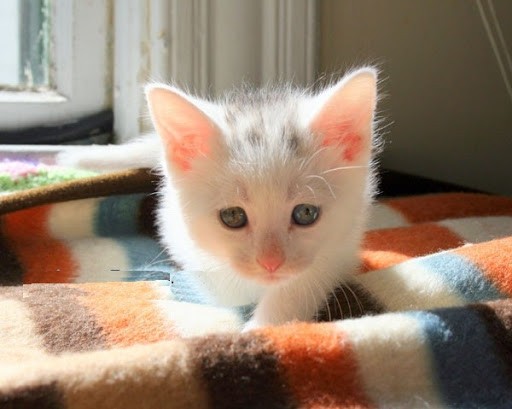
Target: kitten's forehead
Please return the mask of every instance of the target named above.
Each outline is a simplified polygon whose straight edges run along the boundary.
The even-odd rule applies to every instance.
[[[267,155],[269,159],[276,158],[291,157],[302,154],[310,140],[308,130],[301,126],[298,107],[301,99],[301,95],[296,95],[289,90],[278,92],[274,90],[261,90],[257,92],[240,94],[227,100],[224,105],[224,119],[226,131],[226,140],[234,155],[241,159],[245,156],[253,157],[258,154]]]
[[[320,158],[314,153],[321,148],[305,123],[302,113],[308,95],[289,88],[283,89],[266,89],[232,94],[222,104],[221,124],[227,149],[226,173],[221,179],[228,182],[220,187],[231,201],[238,198],[244,201],[274,200],[277,204],[287,200],[292,200],[298,196],[307,196],[310,202],[316,201],[315,195],[321,197],[325,192],[323,178],[311,178],[310,176],[321,171],[318,167],[324,165],[313,158]]]

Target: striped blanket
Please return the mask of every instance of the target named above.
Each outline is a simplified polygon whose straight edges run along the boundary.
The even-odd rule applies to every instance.
[[[441,407],[512,408],[512,199],[480,194],[454,193],[383,200],[375,204],[361,254],[362,271],[336,291],[318,315],[318,323],[294,323],[239,333],[250,305],[228,310],[207,305],[187,281],[186,272],[179,271],[154,239],[152,177],[142,170],[94,176],[0,196],[0,325],[0,408],[392,408]]]

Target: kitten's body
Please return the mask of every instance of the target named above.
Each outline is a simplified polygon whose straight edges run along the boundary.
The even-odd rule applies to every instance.
[[[343,279],[357,269],[359,247],[368,205],[373,191],[371,163],[374,112],[376,99],[375,71],[363,69],[348,76],[336,85],[314,95],[290,88],[235,93],[216,103],[191,97],[174,88],[157,85],[149,87],[147,93],[152,118],[161,142],[156,137],[130,145],[109,148],[109,155],[103,147],[83,158],[92,167],[108,168],[118,158],[122,168],[130,159],[135,166],[154,166],[157,154],[165,178],[160,192],[161,200],[158,212],[158,222],[161,240],[173,257],[215,303],[228,306],[258,303],[247,329],[267,324],[277,324],[295,319],[310,320]],[[219,212],[235,207],[244,211],[246,224],[236,229],[222,223]],[[292,214],[302,203],[319,210],[318,219],[308,225],[298,224]]]

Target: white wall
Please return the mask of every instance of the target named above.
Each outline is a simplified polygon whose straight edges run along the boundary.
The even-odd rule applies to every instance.
[[[209,46],[211,62],[210,75],[210,83],[212,91],[217,94],[244,81],[260,85],[262,77],[261,67],[262,49],[262,15],[261,2],[249,0],[210,0],[210,23],[212,27]]]
[[[422,1],[400,0],[379,1],[369,0],[323,0],[321,11],[321,69],[327,71],[335,70],[360,62],[381,62],[384,80],[382,86],[386,96],[381,105],[382,115],[394,123],[389,128],[382,163],[385,167],[498,193],[512,194],[512,102],[479,12],[477,0],[436,0]],[[510,55],[512,42],[512,0],[495,0],[481,3],[494,5],[496,16]],[[502,50],[507,78],[512,79],[512,63],[506,60],[506,50]]]

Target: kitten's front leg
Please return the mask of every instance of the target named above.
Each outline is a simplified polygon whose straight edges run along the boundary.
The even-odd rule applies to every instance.
[[[262,298],[255,309],[252,317],[245,325],[243,331],[246,331],[268,325],[277,325],[296,320],[304,321],[311,320],[320,307],[326,302],[327,296],[331,290],[331,286],[321,286],[317,283],[310,282],[307,278],[297,280],[285,286],[281,286],[269,289]],[[333,282],[332,287],[336,286]]]

